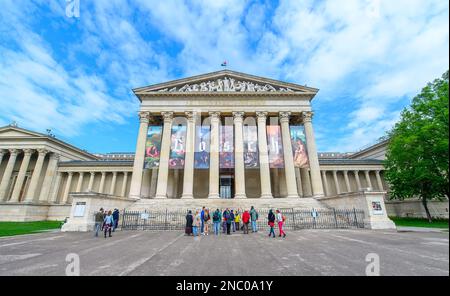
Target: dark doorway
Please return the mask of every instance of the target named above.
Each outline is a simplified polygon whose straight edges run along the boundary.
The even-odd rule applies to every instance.
[[[220,198],[225,199],[229,199],[234,198],[234,177],[232,174],[226,173],[227,174],[222,174],[220,175],[220,179],[219,190]]]

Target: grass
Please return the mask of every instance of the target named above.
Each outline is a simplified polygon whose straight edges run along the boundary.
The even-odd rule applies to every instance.
[[[0,222],[0,237],[9,236],[38,233],[43,232],[54,229],[58,229],[62,226],[60,221],[34,221],[32,222]]]
[[[396,225],[397,226],[418,227],[439,228],[444,228],[448,229],[449,227],[449,220],[447,219],[436,219],[431,223],[429,223],[427,219],[421,218],[396,217],[390,217],[390,218]]]

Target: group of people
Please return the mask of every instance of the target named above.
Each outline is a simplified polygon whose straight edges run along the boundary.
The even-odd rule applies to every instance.
[[[188,236],[193,235],[194,237],[202,235],[209,235],[211,225],[213,225],[213,230],[215,235],[218,236],[222,227],[222,233],[229,235],[233,232],[241,231],[245,234],[249,234],[249,227],[251,227],[253,233],[259,232],[257,222],[259,218],[259,215],[255,208],[252,206],[250,210],[235,210],[227,208],[222,212],[218,209],[211,213],[210,210],[203,207],[201,211],[197,210],[194,215],[190,209],[186,216],[186,223],[185,232]],[[277,223],[279,231],[279,237],[286,237],[286,234],[283,229],[286,219],[279,209],[274,214],[273,210],[270,210],[268,216],[269,236],[275,237],[275,223]]]
[[[100,208],[99,213],[98,211],[95,215],[95,228],[94,226],[95,233],[95,237],[98,237],[98,234],[100,230],[105,233],[104,234],[105,239],[109,233],[109,237],[113,237],[111,233],[115,231],[116,230],[118,226],[120,213],[118,209],[117,208],[112,211],[111,210],[107,211],[106,211],[102,208]]]

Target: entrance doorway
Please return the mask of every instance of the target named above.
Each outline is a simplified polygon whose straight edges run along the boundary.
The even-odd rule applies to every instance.
[[[220,192],[219,191],[220,197],[220,198],[225,199],[230,199],[234,197],[234,176],[231,174],[221,174],[220,177],[220,182],[219,186]]]

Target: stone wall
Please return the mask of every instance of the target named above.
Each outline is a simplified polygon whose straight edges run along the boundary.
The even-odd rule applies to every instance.
[[[389,216],[396,217],[417,217],[426,218],[426,213],[421,201],[419,200],[406,200],[402,201],[385,201],[387,211]],[[429,211],[433,218],[442,218],[449,219],[449,200],[445,201],[429,201],[428,204]]]

